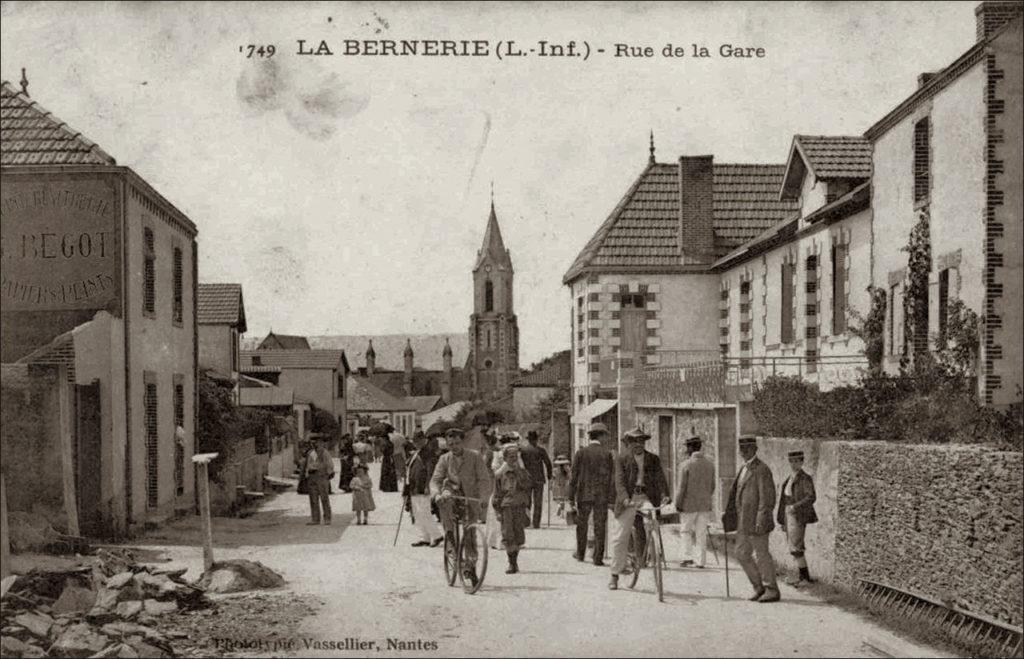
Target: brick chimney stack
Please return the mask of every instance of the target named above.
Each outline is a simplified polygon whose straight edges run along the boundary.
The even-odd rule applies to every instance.
[[[679,160],[679,191],[680,197],[679,238],[684,264],[710,264],[714,259],[713,202],[713,154],[704,156],[682,156]]]
[[[1024,3],[1019,0],[985,0],[975,8],[976,20],[976,41],[982,41],[1008,22],[1024,12]]]
[[[936,74],[936,72],[923,72],[918,75],[917,81],[917,85],[918,89],[924,87]]]

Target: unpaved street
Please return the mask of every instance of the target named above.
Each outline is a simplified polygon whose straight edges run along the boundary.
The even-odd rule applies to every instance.
[[[215,529],[216,557],[257,559],[286,577],[289,590],[324,602],[318,613],[301,622],[291,647],[253,652],[310,656],[412,655],[465,656],[869,656],[882,656],[877,649],[903,656],[936,656],[934,651],[901,639],[854,615],[783,585],[781,604],[748,603],[749,587],[737,566],[730,562],[732,599],[725,598],[724,570],[709,556],[711,567],[703,571],[673,567],[665,575],[666,603],[657,603],[650,572],[642,574],[637,590],[607,591],[608,570],[572,560],[573,532],[564,526],[527,532],[527,544],[520,556],[521,574],[506,576],[504,554],[493,550],[484,586],[475,596],[444,585],[440,549],[410,547],[417,536],[405,518],[397,546],[392,548],[400,496],[374,491],[377,507],[368,526],[351,525],[350,496],[333,494],[334,522],[332,526],[308,526],[308,499],[289,491],[268,502],[260,513],[246,519],[217,519]],[[143,543],[190,567],[190,578],[201,570],[201,557],[196,520],[189,517],[148,536]],[[247,637],[229,640],[256,642],[279,636],[264,629],[252,629]],[[665,537],[670,557],[678,561],[676,539]]]

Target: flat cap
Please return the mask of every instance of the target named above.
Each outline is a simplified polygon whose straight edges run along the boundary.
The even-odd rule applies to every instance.
[[[798,450],[793,451],[789,451],[787,455],[789,459],[804,459],[804,451]]]
[[[463,438],[465,434],[463,430],[457,427],[453,427],[447,431],[446,436],[452,438],[456,437]]]
[[[752,434],[744,434],[746,435],[741,435],[738,439],[739,446],[757,446],[757,436]]]
[[[600,434],[598,433],[609,434],[609,429],[605,424],[601,423],[592,423],[588,429],[588,434]]]
[[[692,436],[685,441],[686,446],[701,446],[702,442],[701,437],[697,436]]]

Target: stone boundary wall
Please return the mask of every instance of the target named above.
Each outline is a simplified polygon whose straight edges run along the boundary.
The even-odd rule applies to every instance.
[[[1024,581],[1022,510],[1024,503],[1024,454],[1000,452],[977,447],[940,445],[911,445],[882,442],[836,442],[839,462],[835,556],[835,580],[853,586],[858,578],[867,578],[905,589],[1016,625],[1024,624]]]
[[[884,583],[1018,626],[1024,625],[1024,455],[972,446],[952,445],[918,445],[884,442],[765,438],[759,441],[759,456],[772,470],[778,490],[790,470],[786,457],[789,450],[805,450],[805,470],[814,477],[819,523],[808,527],[805,543],[811,575],[852,589],[863,578]],[[795,569],[781,529],[771,533],[770,548],[775,561],[784,568]]]

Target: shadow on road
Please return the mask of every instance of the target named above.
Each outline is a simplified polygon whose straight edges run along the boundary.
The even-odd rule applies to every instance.
[[[310,516],[291,513],[286,510],[277,509],[262,511],[246,518],[214,517],[212,521],[213,543],[215,547],[230,548],[245,546],[263,546],[337,543],[354,519],[353,513],[334,513],[331,525],[307,525]],[[179,546],[201,546],[201,519],[195,515],[175,520],[134,540],[129,544]]]

